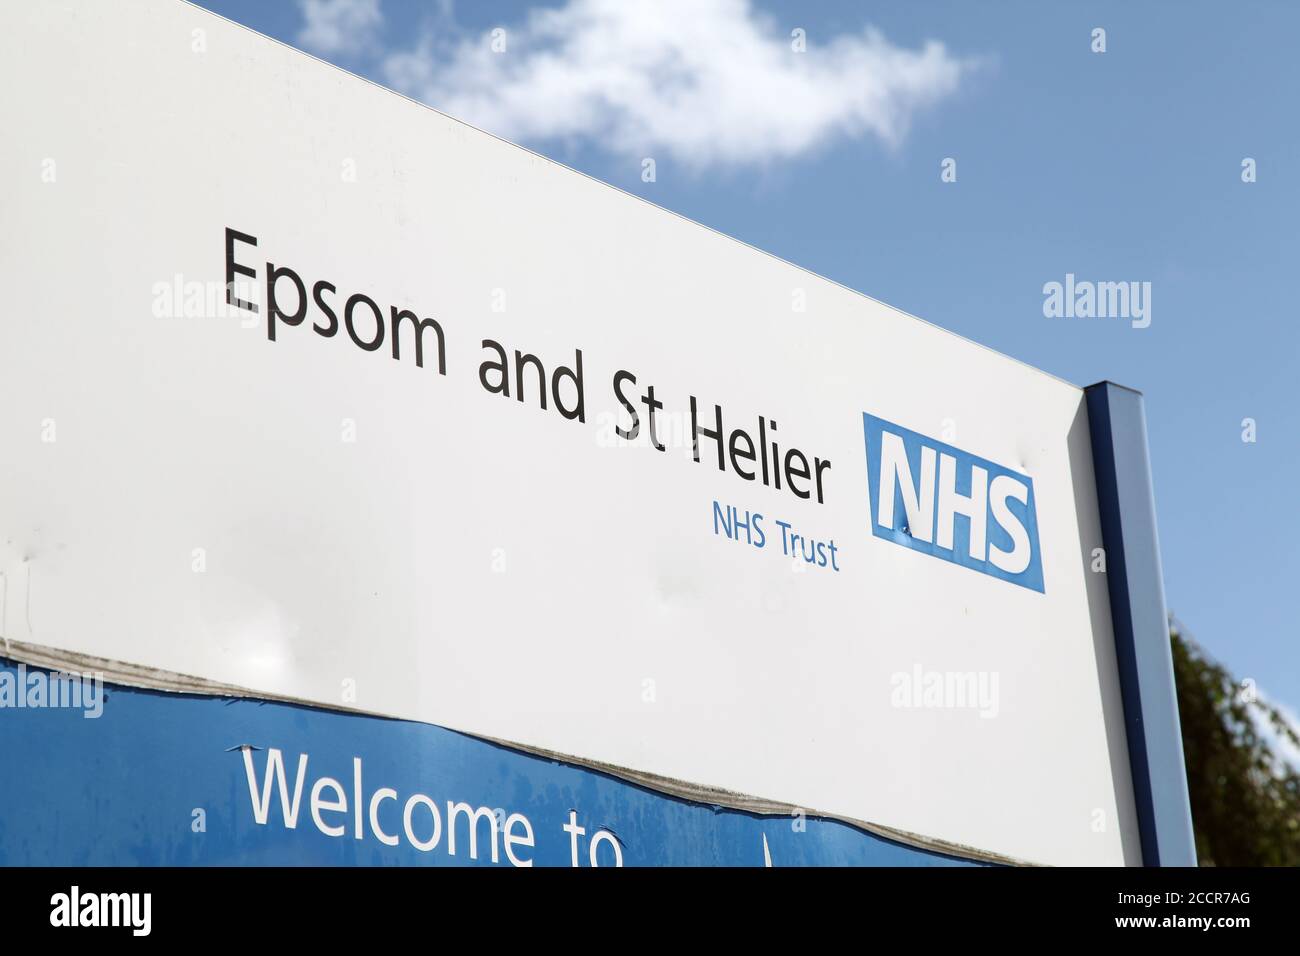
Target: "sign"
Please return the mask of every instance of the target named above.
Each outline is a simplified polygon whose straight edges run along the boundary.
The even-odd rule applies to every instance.
[[[874,535],[907,547],[1039,591],[1044,592],[1032,478],[870,415],[864,416]]]
[[[43,649],[64,667],[90,655],[120,664],[144,684],[158,671],[287,699],[422,722],[549,753],[919,835],[937,844],[1038,864],[1118,864],[1141,859],[1105,575],[1089,568],[1103,544],[1083,391],[180,2],[126,2],[11,4],[0,10],[0,80],[21,94],[0,99],[3,317],[0,321],[0,564],[4,639]],[[311,751],[312,765],[344,782],[350,756]],[[309,746],[266,733],[253,742],[294,759]],[[377,771],[372,779],[411,789],[434,783]]]

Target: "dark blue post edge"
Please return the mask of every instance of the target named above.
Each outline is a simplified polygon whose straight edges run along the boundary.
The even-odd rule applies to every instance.
[[[1116,652],[1143,861],[1146,866],[1197,866],[1164,593],[1142,393],[1110,382],[1100,382],[1085,389]]]

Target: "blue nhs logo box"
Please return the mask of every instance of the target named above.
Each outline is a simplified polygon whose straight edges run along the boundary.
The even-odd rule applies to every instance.
[[[872,531],[878,537],[1044,594],[1044,587],[1033,482],[1030,477],[864,412],[864,424]]]

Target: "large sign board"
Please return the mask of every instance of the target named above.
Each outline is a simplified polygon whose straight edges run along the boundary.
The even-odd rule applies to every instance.
[[[0,564],[4,639],[250,689],[259,694],[393,716],[919,835],[934,843],[1034,863],[1116,864],[1140,860],[1106,581],[1093,567],[1102,541],[1083,391],[180,2],[127,2],[11,4],[0,9],[0,78],[17,94],[0,98],[0,274],[7,300],[0,326]]]

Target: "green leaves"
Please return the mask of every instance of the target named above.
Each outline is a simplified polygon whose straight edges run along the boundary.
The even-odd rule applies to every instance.
[[[1170,633],[1197,852],[1201,866],[1300,866],[1300,773],[1280,756],[1259,729],[1262,725],[1272,729],[1278,737],[1300,747],[1300,738],[1282,713],[1258,698],[1250,681],[1239,683],[1221,665],[1208,658],[1203,650],[1173,626]]]

